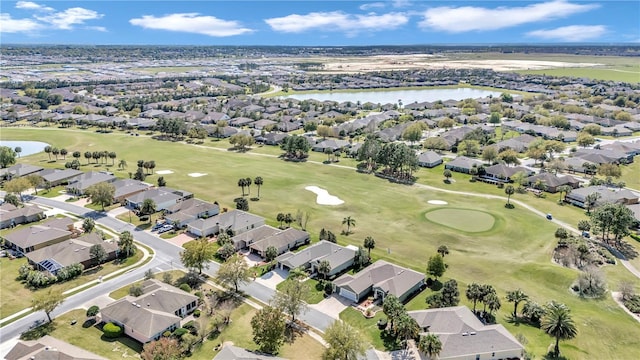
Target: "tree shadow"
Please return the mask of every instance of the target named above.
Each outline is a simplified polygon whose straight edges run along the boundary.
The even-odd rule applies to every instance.
[[[51,334],[56,328],[55,322],[49,322],[36,327],[32,329],[28,330],[21,334],[20,339],[23,340],[35,340],[47,335]]]
[[[95,325],[96,325],[96,319],[94,318],[90,319],[87,319],[82,325],[83,328],[89,328]]]
[[[383,342],[384,347],[386,351],[393,351],[398,350],[402,348],[400,341],[397,338],[391,331],[387,330],[384,330],[380,332],[380,337]]]
[[[544,360],[568,360],[568,358],[561,355],[557,356],[556,357],[554,353],[550,351],[541,358]]]

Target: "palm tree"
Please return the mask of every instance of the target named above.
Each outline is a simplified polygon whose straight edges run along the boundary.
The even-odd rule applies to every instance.
[[[257,198],[260,198],[260,188],[262,184],[263,186],[263,178],[259,176],[258,176],[253,180],[254,184],[258,187],[258,191]]]
[[[413,339],[417,337],[420,331],[419,325],[415,319],[410,316],[406,313],[405,313],[399,317],[395,325],[396,332],[396,336],[403,340],[406,347],[407,344],[407,340]]]
[[[556,338],[554,350],[555,357],[558,357],[560,353],[559,346],[559,340],[566,340],[574,338],[577,334],[577,330],[574,322],[571,317],[569,308],[566,305],[552,301],[546,306],[546,312],[541,321],[541,329],[543,330],[549,335]]]
[[[48,154],[49,160],[51,160],[51,153],[53,148],[51,146],[47,146],[44,148],[44,152]]]
[[[284,222],[285,218],[285,214],[283,213],[278,213],[277,216],[276,220],[280,223],[279,227],[281,228],[283,227],[282,223]]]
[[[322,275],[325,281],[328,275],[331,271],[331,266],[329,261],[327,260],[322,260],[318,265],[317,272]]]
[[[442,349],[442,344],[438,336],[434,334],[430,333],[420,337],[420,340],[417,345],[419,350],[427,355],[430,359],[438,356]]]
[[[520,302],[525,301],[528,299],[528,295],[527,295],[519,289],[517,289],[512,291],[508,291],[507,294],[506,298],[508,302],[513,302],[514,306],[513,317],[517,319],[517,308]]]
[[[87,160],[87,164],[89,164],[91,159],[92,159],[92,153],[90,151],[86,151],[85,153],[84,151],[84,156]]]
[[[246,180],[243,178],[242,178],[238,180],[238,186],[242,188],[242,196],[245,196],[244,189],[246,185]]]
[[[476,312],[476,308],[477,302],[481,300],[482,294],[481,287],[478,283],[473,283],[468,285],[467,289],[465,294],[468,300],[473,301],[473,310],[474,314]]]
[[[18,155],[19,158],[22,151],[22,148],[18,146],[17,148],[16,146],[14,150]]]
[[[119,162],[118,168],[122,170],[125,170],[123,169],[127,168],[127,164],[126,160],[122,159]]]
[[[125,231],[120,234],[118,244],[120,250],[126,253],[126,255],[128,258],[135,249],[133,235],[128,231]]]
[[[368,251],[368,255],[370,259],[370,254],[371,250],[375,248],[375,241],[373,237],[369,236],[368,236],[364,239],[364,243],[363,245]]]
[[[140,211],[143,215],[149,215],[149,223],[151,223],[151,214],[155,213],[157,209],[156,210],[156,205],[153,199],[145,199],[142,204]]]
[[[447,246],[446,245],[442,245],[438,247],[437,251],[444,259],[445,255],[449,254],[449,251]]]
[[[562,185],[558,187],[557,190],[560,194],[560,197],[559,202],[560,200],[561,202],[563,193],[565,193],[565,198],[566,200],[566,196],[570,193],[572,189],[571,186],[567,185]]]
[[[68,155],[68,150],[64,148],[63,147],[60,151],[60,155],[63,156],[63,160],[67,159],[66,158],[67,153]]]
[[[247,178],[249,177],[245,178],[245,184],[247,187],[248,192],[247,190],[248,195],[250,195],[250,186],[252,185],[252,181],[251,178]]]
[[[508,205],[509,207],[510,203],[510,198],[515,192],[515,190],[513,186],[511,185],[507,185],[505,189],[505,194],[507,194],[508,198],[507,206]]]
[[[154,170],[156,166],[156,164],[154,160],[150,160],[149,163],[149,169],[150,169],[152,174],[156,173],[155,172],[155,170]]]
[[[343,218],[342,224],[347,226],[346,236],[347,235],[350,233],[350,227],[355,227],[356,223],[355,219],[354,219],[350,216]]]
[[[51,153],[55,156],[56,162],[58,159],[58,155],[60,154],[60,150],[56,147],[55,147],[51,149]]]
[[[114,165],[115,160],[117,156],[117,155],[114,151],[108,153],[108,157],[112,160],[112,165]]]

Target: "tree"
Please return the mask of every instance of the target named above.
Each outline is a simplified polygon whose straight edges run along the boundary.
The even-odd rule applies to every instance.
[[[144,360],[178,360],[182,358],[180,347],[176,338],[162,337],[160,339],[150,342],[144,345],[143,350],[140,357]]]
[[[36,174],[30,174],[26,176],[27,181],[30,183],[31,187],[33,187],[35,195],[37,195],[37,188],[43,185],[45,181],[44,180],[40,175]]]
[[[260,197],[260,189],[264,182],[262,177],[258,176],[253,181],[254,183],[258,188],[257,198],[259,199]]]
[[[88,151],[85,151],[83,155],[86,160],[87,158],[87,165],[90,164],[90,160],[94,157],[93,156],[92,152]],[[46,152],[46,147],[45,150]]]
[[[355,219],[354,219],[350,216],[348,216],[342,219],[342,225],[346,225],[347,227],[347,228],[346,234],[348,235],[350,233],[350,229],[351,227],[355,227],[356,223]]]
[[[245,192],[244,190],[247,185],[246,180],[245,178],[240,178],[237,183],[240,188],[241,186],[242,192],[242,196],[245,196]]]
[[[604,163],[600,165],[599,165],[597,169],[597,174],[602,175],[600,176],[608,177],[619,178],[622,174],[620,167],[617,165],[609,163]]]
[[[498,156],[498,151],[495,146],[488,146],[483,149],[482,155],[482,159],[486,161],[487,163],[492,164],[494,161]]]
[[[450,279],[443,284],[443,287],[441,292],[442,296],[442,302],[445,307],[457,306],[459,302],[459,298],[460,294],[456,280]]]
[[[503,161],[508,165],[516,165],[520,164],[520,161],[518,157],[518,153],[511,149],[508,149],[503,151],[498,154],[498,158]]]
[[[14,193],[19,196],[21,201],[23,201],[22,194],[24,191],[28,190],[31,186],[30,182],[24,177],[19,177],[21,178],[16,178],[6,182],[4,185],[4,190],[8,193]]]
[[[68,154],[68,150],[64,148],[60,149],[60,155],[63,156],[63,160],[66,159],[66,155]]]
[[[255,139],[251,136],[252,135],[239,133],[240,134],[235,134],[230,137],[229,139],[229,143],[234,146],[234,148],[238,149],[240,151],[246,151],[248,146],[254,145],[255,141]]]
[[[53,288],[49,288],[46,292],[37,293],[32,300],[32,310],[36,312],[41,310],[45,312],[49,322],[52,322],[51,314],[55,309],[64,302],[64,296],[60,290],[54,290]]]
[[[480,145],[478,141],[476,140],[462,140],[458,146],[458,153],[459,153],[466,156],[474,156],[478,154],[480,150]]]
[[[388,320],[389,326],[392,330],[396,327],[393,326],[402,314],[406,313],[404,306],[400,300],[393,294],[389,294],[384,298],[382,306],[384,314],[386,315]]]
[[[577,226],[578,230],[583,231],[590,231],[591,227],[591,225],[589,221],[587,220],[579,220]]]
[[[428,334],[421,336],[419,341],[417,345],[419,350],[420,351],[427,355],[429,359],[433,358],[438,356],[442,350],[442,344],[437,334],[429,333]]]
[[[134,244],[134,239],[132,235],[129,231],[123,231],[120,235],[119,237],[118,246],[120,250],[126,254],[126,257],[128,257],[135,253],[136,249],[136,248]]]
[[[221,264],[215,278],[220,282],[234,286],[235,292],[238,292],[238,285],[250,282],[250,275],[248,266],[246,262],[239,254],[235,254]]]
[[[53,149],[51,146],[45,146],[44,151],[48,155],[49,159],[50,161],[51,159],[51,153]]]
[[[16,163],[16,152],[12,149],[10,147],[4,146],[0,146],[0,168],[5,168]]]
[[[357,360],[359,357],[364,355],[366,348],[365,341],[359,331],[345,322],[339,320],[332,323],[325,331],[323,338],[328,345],[328,347],[323,355],[323,360]]]
[[[251,325],[253,332],[253,341],[259,346],[260,351],[271,354],[276,354],[281,346],[284,344],[285,336],[285,327],[286,327],[282,312],[277,308],[269,306],[266,306],[259,310],[258,310],[251,320]]]
[[[106,252],[105,248],[100,244],[96,244],[90,247],[90,255],[91,259],[95,262],[95,265],[99,265],[101,264],[107,259],[108,255]]]
[[[426,149],[433,150],[446,150],[448,147],[448,145],[444,139],[440,137],[429,137],[431,138],[428,138],[424,141],[423,145]]]
[[[72,154],[72,156],[74,159],[79,161],[79,160],[82,156],[81,152],[79,151],[74,151]]]
[[[305,282],[302,282],[298,279],[288,279],[274,296],[273,301],[274,306],[291,317],[291,323],[295,324],[296,316],[307,311],[308,309],[305,301],[308,297],[310,293],[309,285]]]
[[[629,228],[636,221],[632,211],[623,204],[616,204],[606,203],[595,210],[591,217],[592,228],[602,234],[602,237],[605,242],[609,243],[609,235],[614,234],[614,245],[618,246],[621,239],[629,234]]]
[[[489,314],[492,315],[494,311],[496,311],[500,309],[501,305],[500,300],[496,293],[490,293],[484,300],[484,302],[489,310]]]
[[[373,237],[369,236],[368,236],[364,239],[364,243],[363,245],[368,251],[368,256],[370,259],[370,254],[371,250],[375,248],[375,241]]]
[[[545,313],[545,308],[540,305],[534,301],[529,300],[525,302],[522,311],[523,316],[527,318],[530,323],[537,324]]]
[[[249,211],[249,203],[246,198],[238,198],[234,200],[236,204],[236,209],[239,210],[245,211]]]
[[[148,215],[149,217],[149,223],[151,223],[151,214],[155,213],[157,210],[155,202],[153,199],[147,198],[148,199],[144,199],[140,209],[140,214],[143,215]]]
[[[22,151],[22,148],[19,146],[18,146],[14,148],[15,153],[18,155],[19,158]],[[0,152],[2,151],[1,149]]]
[[[422,132],[428,128],[424,122],[414,122],[405,129],[402,135],[402,137],[405,141],[409,141],[413,144],[420,141],[422,136]]]
[[[4,202],[10,204],[15,205],[13,206],[18,207],[20,204],[20,200],[15,194],[7,192],[4,197]]]
[[[166,182],[166,181],[163,176],[161,176],[157,179],[157,183],[159,187],[165,187],[167,183]]]
[[[180,254],[180,258],[185,267],[192,269],[198,269],[199,274],[202,274],[202,268],[208,269],[210,265],[207,263],[215,258],[215,245],[204,238],[188,242],[183,245],[184,249]]]
[[[452,177],[452,173],[449,169],[445,169],[443,172],[443,176],[445,177],[445,182],[448,183],[450,182],[450,178]]]
[[[58,159],[58,155],[60,154],[60,150],[56,147],[54,147],[51,149],[51,153],[55,156],[56,162]]]
[[[576,140],[578,145],[583,147],[585,148],[594,144],[595,143],[595,139],[591,134],[584,132],[580,132],[582,133],[579,133]]]
[[[590,214],[591,209],[596,205],[598,200],[601,196],[601,194],[596,192],[593,192],[585,197],[585,200],[584,204],[587,209],[587,213]]]
[[[122,159],[120,161],[119,160],[118,169],[123,170],[127,168],[127,164],[126,160]]]
[[[100,308],[96,305],[92,305],[86,312],[86,316],[89,317],[93,317],[97,316],[100,310]]]
[[[568,340],[573,338],[577,335],[577,331],[569,309],[566,305],[553,301],[546,305],[545,314],[541,320],[541,328],[549,335],[556,339],[554,350],[554,356],[558,357],[560,353],[559,344],[559,340]]]
[[[94,230],[95,226],[95,221],[91,218],[85,218],[83,219],[82,228],[85,233],[90,233]]]
[[[329,261],[327,260],[322,260],[318,265],[317,272],[322,275],[323,279],[326,280],[328,275],[331,271],[331,265]]]
[[[507,206],[511,206],[510,201],[510,197],[515,193],[515,189],[514,188],[512,185],[507,185],[505,188],[505,193],[508,197],[508,199]]]
[[[473,302],[473,310],[474,314],[476,312],[476,308],[477,302],[482,300],[482,292],[481,285],[480,285],[476,283],[473,283],[468,285],[465,293],[466,297],[468,300]]]
[[[446,245],[442,245],[438,247],[437,251],[444,259],[445,255],[449,254],[449,251],[447,246]]]
[[[444,262],[442,256],[438,255],[433,255],[435,256],[430,257],[428,262],[427,269],[427,274],[434,277],[436,281],[440,277],[445,273],[446,267]]]
[[[395,335],[404,343],[405,347],[408,345],[408,340],[417,338],[420,331],[420,327],[415,319],[408,315],[405,311],[397,320],[395,328]]]
[[[103,212],[105,209],[105,205],[110,205],[114,202],[115,189],[114,185],[110,183],[105,182],[101,182],[90,186],[86,191],[86,195],[87,194],[91,200],[91,204],[97,204],[101,205]]]
[[[265,251],[265,258],[267,262],[270,262],[274,260],[278,255],[278,249],[274,246],[269,246]]]

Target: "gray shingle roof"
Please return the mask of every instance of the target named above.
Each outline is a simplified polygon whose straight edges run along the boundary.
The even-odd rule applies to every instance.
[[[373,264],[362,270],[353,276],[346,274],[333,281],[336,286],[344,287],[358,294],[359,294],[371,286],[378,287],[390,294],[400,297],[407,291],[423,280],[425,276],[421,273],[389,263],[383,260],[378,260]]]
[[[314,261],[320,261],[325,260],[329,261],[332,269],[355,257],[356,251],[324,240],[321,241],[306,248],[296,253],[289,252],[280,256],[275,260],[290,268],[296,268]]]

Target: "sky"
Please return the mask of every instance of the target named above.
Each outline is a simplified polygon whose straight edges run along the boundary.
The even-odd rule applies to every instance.
[[[288,0],[282,1],[262,0],[138,1],[134,0],[34,1],[0,1],[0,44],[158,45],[257,45],[336,46],[459,44],[467,45],[498,44],[627,43],[640,44],[640,0],[619,0],[457,1],[408,0],[357,1],[349,0]]]

